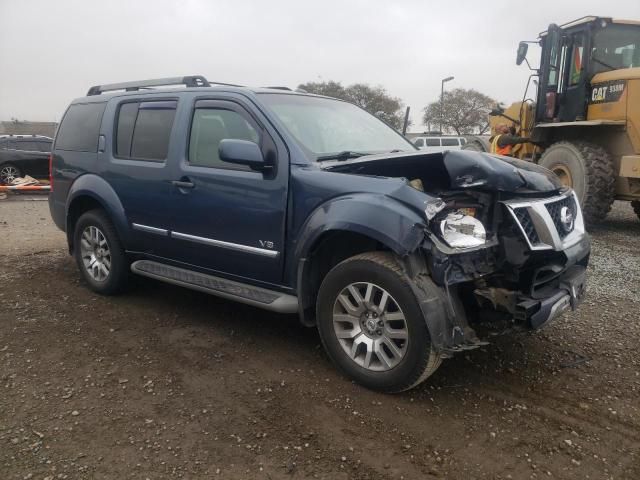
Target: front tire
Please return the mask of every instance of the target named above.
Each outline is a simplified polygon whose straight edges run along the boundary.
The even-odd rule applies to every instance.
[[[562,141],[554,144],[545,151],[539,163],[543,166],[556,173],[564,184],[571,187],[575,191],[583,210],[585,220],[590,223],[596,223],[603,220],[610,210],[614,200],[615,192],[615,171],[611,157],[603,148],[587,142],[579,141],[572,142]]]
[[[635,200],[631,202],[631,205],[634,211],[640,220],[640,200]]]
[[[126,285],[129,274],[129,263],[115,228],[113,224],[103,210],[91,210],[81,215],[76,223],[74,233],[74,256],[82,277],[93,291],[105,295],[110,295],[120,292]]]
[[[383,392],[394,393],[410,389],[423,381],[437,369],[441,362],[441,356],[432,346],[430,336],[418,302],[409,284],[409,280],[392,254],[384,252],[371,252],[352,257],[335,266],[325,277],[320,288],[317,301],[317,317],[319,334],[329,357],[347,375],[365,387]]]

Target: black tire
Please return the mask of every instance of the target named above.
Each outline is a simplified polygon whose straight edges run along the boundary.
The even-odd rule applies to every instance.
[[[636,200],[631,202],[631,205],[634,211],[640,220],[640,200]]]
[[[539,164],[557,173],[568,171],[571,178],[565,182],[574,189],[582,207],[586,223],[596,223],[603,220],[610,210],[614,200],[615,192],[615,171],[611,156],[601,147],[587,142],[579,141],[572,142],[562,141],[550,146],[543,154]]]
[[[409,280],[392,254],[384,252],[369,252],[352,257],[335,266],[326,276],[321,285],[317,300],[317,325],[324,348],[331,359],[345,374],[367,388],[388,393],[395,393],[410,389],[423,381],[437,369],[441,362],[441,355],[432,346],[430,336],[418,302],[409,284]],[[340,293],[350,285],[358,282],[368,282],[373,283],[387,291],[399,308],[405,319],[408,340],[405,347],[404,355],[394,367],[385,371],[373,371],[360,365],[348,355],[341,345],[334,329],[333,312]]]
[[[0,184],[9,184],[13,179],[23,177],[23,172],[19,167],[13,163],[5,163],[0,166]]]
[[[104,295],[113,295],[123,290],[127,286],[129,275],[129,263],[114,225],[103,210],[95,209],[84,213],[80,216],[75,225],[73,251],[78,267],[83,278],[91,290]],[[83,235],[91,227],[96,228],[103,236],[107,246],[109,262],[109,271],[103,279],[97,279],[90,274],[83,258]]]

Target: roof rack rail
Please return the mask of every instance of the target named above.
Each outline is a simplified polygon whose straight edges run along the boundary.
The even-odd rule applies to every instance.
[[[269,89],[273,89],[287,91],[292,91],[292,89],[288,87],[284,86],[269,86],[263,88]]]
[[[153,79],[145,80],[92,86],[88,91],[87,96],[99,95],[106,92],[120,90],[131,91],[135,91],[146,88],[174,85],[183,85],[187,87],[207,87],[211,86],[209,81],[203,76],[198,75],[192,76],[176,77]]]

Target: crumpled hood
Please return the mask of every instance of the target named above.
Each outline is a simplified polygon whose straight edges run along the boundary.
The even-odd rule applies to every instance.
[[[414,152],[403,152],[369,155],[345,161],[323,162],[322,168],[330,171],[393,177],[439,177],[444,176],[448,177],[449,188],[456,189],[472,188],[515,193],[546,193],[556,191],[563,187],[560,181],[551,171],[532,163],[507,157],[472,151],[458,150],[434,153]],[[418,171],[432,175],[417,175]]]
[[[444,157],[444,165],[449,174],[453,187],[460,188],[467,188],[473,186],[486,186],[493,190],[512,192],[547,192],[557,190],[563,186],[557,176],[545,168],[533,163],[507,157],[478,152],[460,150],[445,152]]]

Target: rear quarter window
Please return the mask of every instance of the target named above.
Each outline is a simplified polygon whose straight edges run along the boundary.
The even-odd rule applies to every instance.
[[[69,107],[61,123],[55,143],[55,148],[59,150],[77,151],[84,152],[97,152],[99,130],[106,103],[92,103],[88,104],[74,104]]]

